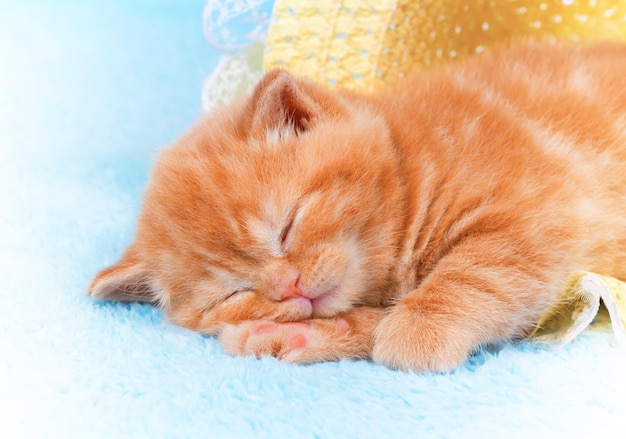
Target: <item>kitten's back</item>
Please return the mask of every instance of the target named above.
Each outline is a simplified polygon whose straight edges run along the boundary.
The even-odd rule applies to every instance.
[[[626,279],[626,190],[626,46],[610,44],[568,47],[531,43],[485,54],[460,65],[455,64],[404,80],[377,95],[374,100],[386,116],[396,145],[403,157],[410,199],[416,200],[409,215],[415,219],[407,231],[405,249],[399,271],[412,278],[410,283],[417,283],[447,251],[468,234],[505,227],[510,239],[520,241],[521,259],[545,254],[545,264],[559,273],[550,283],[558,284],[568,270],[589,269]]]

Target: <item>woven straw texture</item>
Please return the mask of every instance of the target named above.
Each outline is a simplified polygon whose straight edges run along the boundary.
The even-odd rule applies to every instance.
[[[415,69],[423,69],[449,59],[456,59],[483,51],[485,47],[507,42],[517,38],[549,38],[581,41],[609,39],[626,41],[626,0],[478,0],[472,1],[442,0],[345,0],[321,0],[314,2],[298,0],[276,0],[274,8],[275,21],[269,28],[264,63],[265,69],[281,67],[332,86],[338,85],[363,90],[372,90],[381,85],[392,81]]]

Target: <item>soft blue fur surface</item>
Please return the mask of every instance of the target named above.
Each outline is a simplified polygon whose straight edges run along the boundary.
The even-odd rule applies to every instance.
[[[116,261],[131,239],[143,189],[155,151],[178,136],[199,115],[201,82],[217,61],[201,33],[202,1],[2,2],[0,12],[0,438],[235,437],[299,438],[546,437],[626,437],[619,429],[626,416],[626,352],[613,346],[610,335],[588,332],[561,350],[539,350],[525,343],[480,352],[453,374],[417,374],[397,372],[366,362],[344,362],[302,366],[284,365],[272,359],[229,358],[213,339],[178,328],[149,306],[94,302],[83,295],[89,280],[101,268]]]

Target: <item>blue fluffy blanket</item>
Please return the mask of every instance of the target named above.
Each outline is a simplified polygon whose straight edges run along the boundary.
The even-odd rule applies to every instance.
[[[176,138],[199,114],[201,82],[217,62],[201,32],[202,1],[43,2],[30,0],[1,5],[0,23],[0,436],[8,438],[225,437],[356,438],[421,437],[623,437],[619,430],[626,416],[626,351],[612,346],[612,335],[588,331],[561,350],[540,350],[525,342],[482,351],[453,373],[440,375],[395,372],[367,362],[344,362],[302,366],[285,365],[272,359],[230,358],[214,340],[171,325],[159,311],[148,306],[94,302],[83,294],[94,272],[116,260],[130,240],[154,151]]]

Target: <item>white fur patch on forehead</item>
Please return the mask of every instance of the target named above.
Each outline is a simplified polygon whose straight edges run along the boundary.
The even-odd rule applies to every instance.
[[[280,235],[281,229],[273,224],[269,221],[265,221],[254,217],[250,217],[245,220],[246,227],[250,235],[258,242],[260,246],[268,250],[271,255],[277,257],[283,256],[283,252],[280,245]]]
[[[261,203],[261,212],[260,217],[249,217],[245,219],[245,223],[248,233],[264,248],[273,256],[280,257],[284,255],[284,249],[280,239],[284,228],[288,226],[291,220],[294,228],[302,216],[304,209],[297,205],[297,198],[293,194],[285,193],[276,193],[272,196],[267,198]],[[295,213],[293,217],[295,208],[299,208]]]
[[[265,136],[260,139],[254,138],[250,138],[248,141],[250,148],[258,151],[266,149],[277,149],[285,147],[285,140],[296,136],[293,127],[287,125],[279,127],[269,128],[265,131]]]

